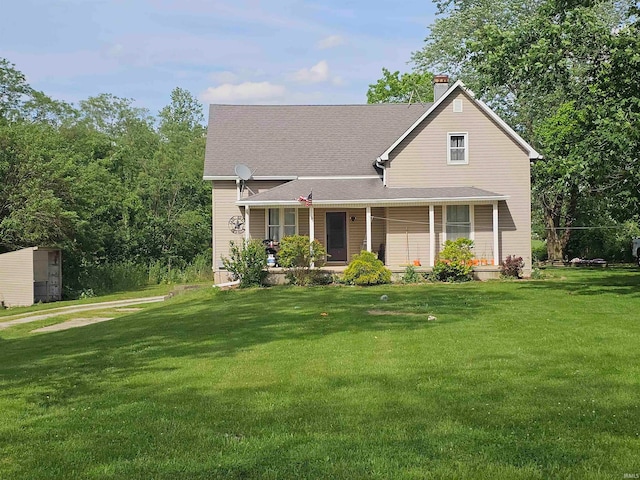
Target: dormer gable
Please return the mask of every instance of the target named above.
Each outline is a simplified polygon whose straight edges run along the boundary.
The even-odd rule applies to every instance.
[[[398,145],[426,120],[434,114],[442,104],[450,101],[452,96],[460,91],[500,127],[509,136],[525,150],[528,152],[530,159],[538,159],[542,156],[490,108],[483,102],[475,98],[475,94],[465,86],[461,80],[458,80],[427,109],[405,132],[378,157],[378,162],[388,161],[391,154]],[[460,102],[453,101],[451,106],[456,113],[463,113],[463,109]]]

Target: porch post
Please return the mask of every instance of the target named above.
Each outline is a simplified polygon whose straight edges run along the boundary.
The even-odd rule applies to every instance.
[[[498,202],[494,200],[493,205],[493,243],[494,265],[500,265],[499,245],[498,222]]]
[[[366,210],[366,250],[369,252],[373,251],[372,250],[371,242],[372,240],[372,224],[371,207],[367,205]]]
[[[311,250],[311,244],[313,241],[315,237],[315,230],[314,211],[314,207],[310,205],[309,210],[309,229],[310,247],[309,247]],[[315,266],[313,262],[312,261],[311,265],[312,269]]]
[[[433,267],[435,263],[435,254],[436,250],[435,245],[436,242],[435,237],[435,208],[433,204],[430,204],[429,207],[429,267]]]
[[[245,240],[249,242],[250,236],[250,208],[249,206],[245,206]]]

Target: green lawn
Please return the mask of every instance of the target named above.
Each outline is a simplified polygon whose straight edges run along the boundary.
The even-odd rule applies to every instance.
[[[589,270],[560,269],[549,280],[418,286],[287,288],[219,292],[211,289],[188,293],[130,315],[83,328],[48,334],[0,331],[0,478],[5,479],[406,479],[443,478],[476,479],[619,478],[640,473],[640,271],[629,269]]]

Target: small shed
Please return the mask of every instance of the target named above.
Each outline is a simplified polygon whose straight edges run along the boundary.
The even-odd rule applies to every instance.
[[[39,302],[61,301],[62,287],[62,272],[61,251],[58,249],[38,247],[29,247],[17,251],[0,254],[0,300],[6,307],[21,306],[29,306]]]

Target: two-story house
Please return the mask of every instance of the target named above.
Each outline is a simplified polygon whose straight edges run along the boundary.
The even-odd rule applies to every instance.
[[[435,102],[427,104],[404,104],[284,106],[211,105],[203,179],[212,181],[213,237],[213,266],[218,282],[227,280],[220,257],[228,255],[230,241],[245,238],[278,240],[289,234],[305,234],[322,242],[330,256],[328,265],[345,265],[361,250],[375,251],[391,270],[402,271],[408,263],[432,267],[445,240],[466,237],[474,240],[479,269],[495,267],[509,254],[524,257],[526,273],[531,267],[530,161],[541,156],[486,105],[459,81],[450,86],[445,75],[435,78]],[[311,193],[312,201],[304,201]]]

